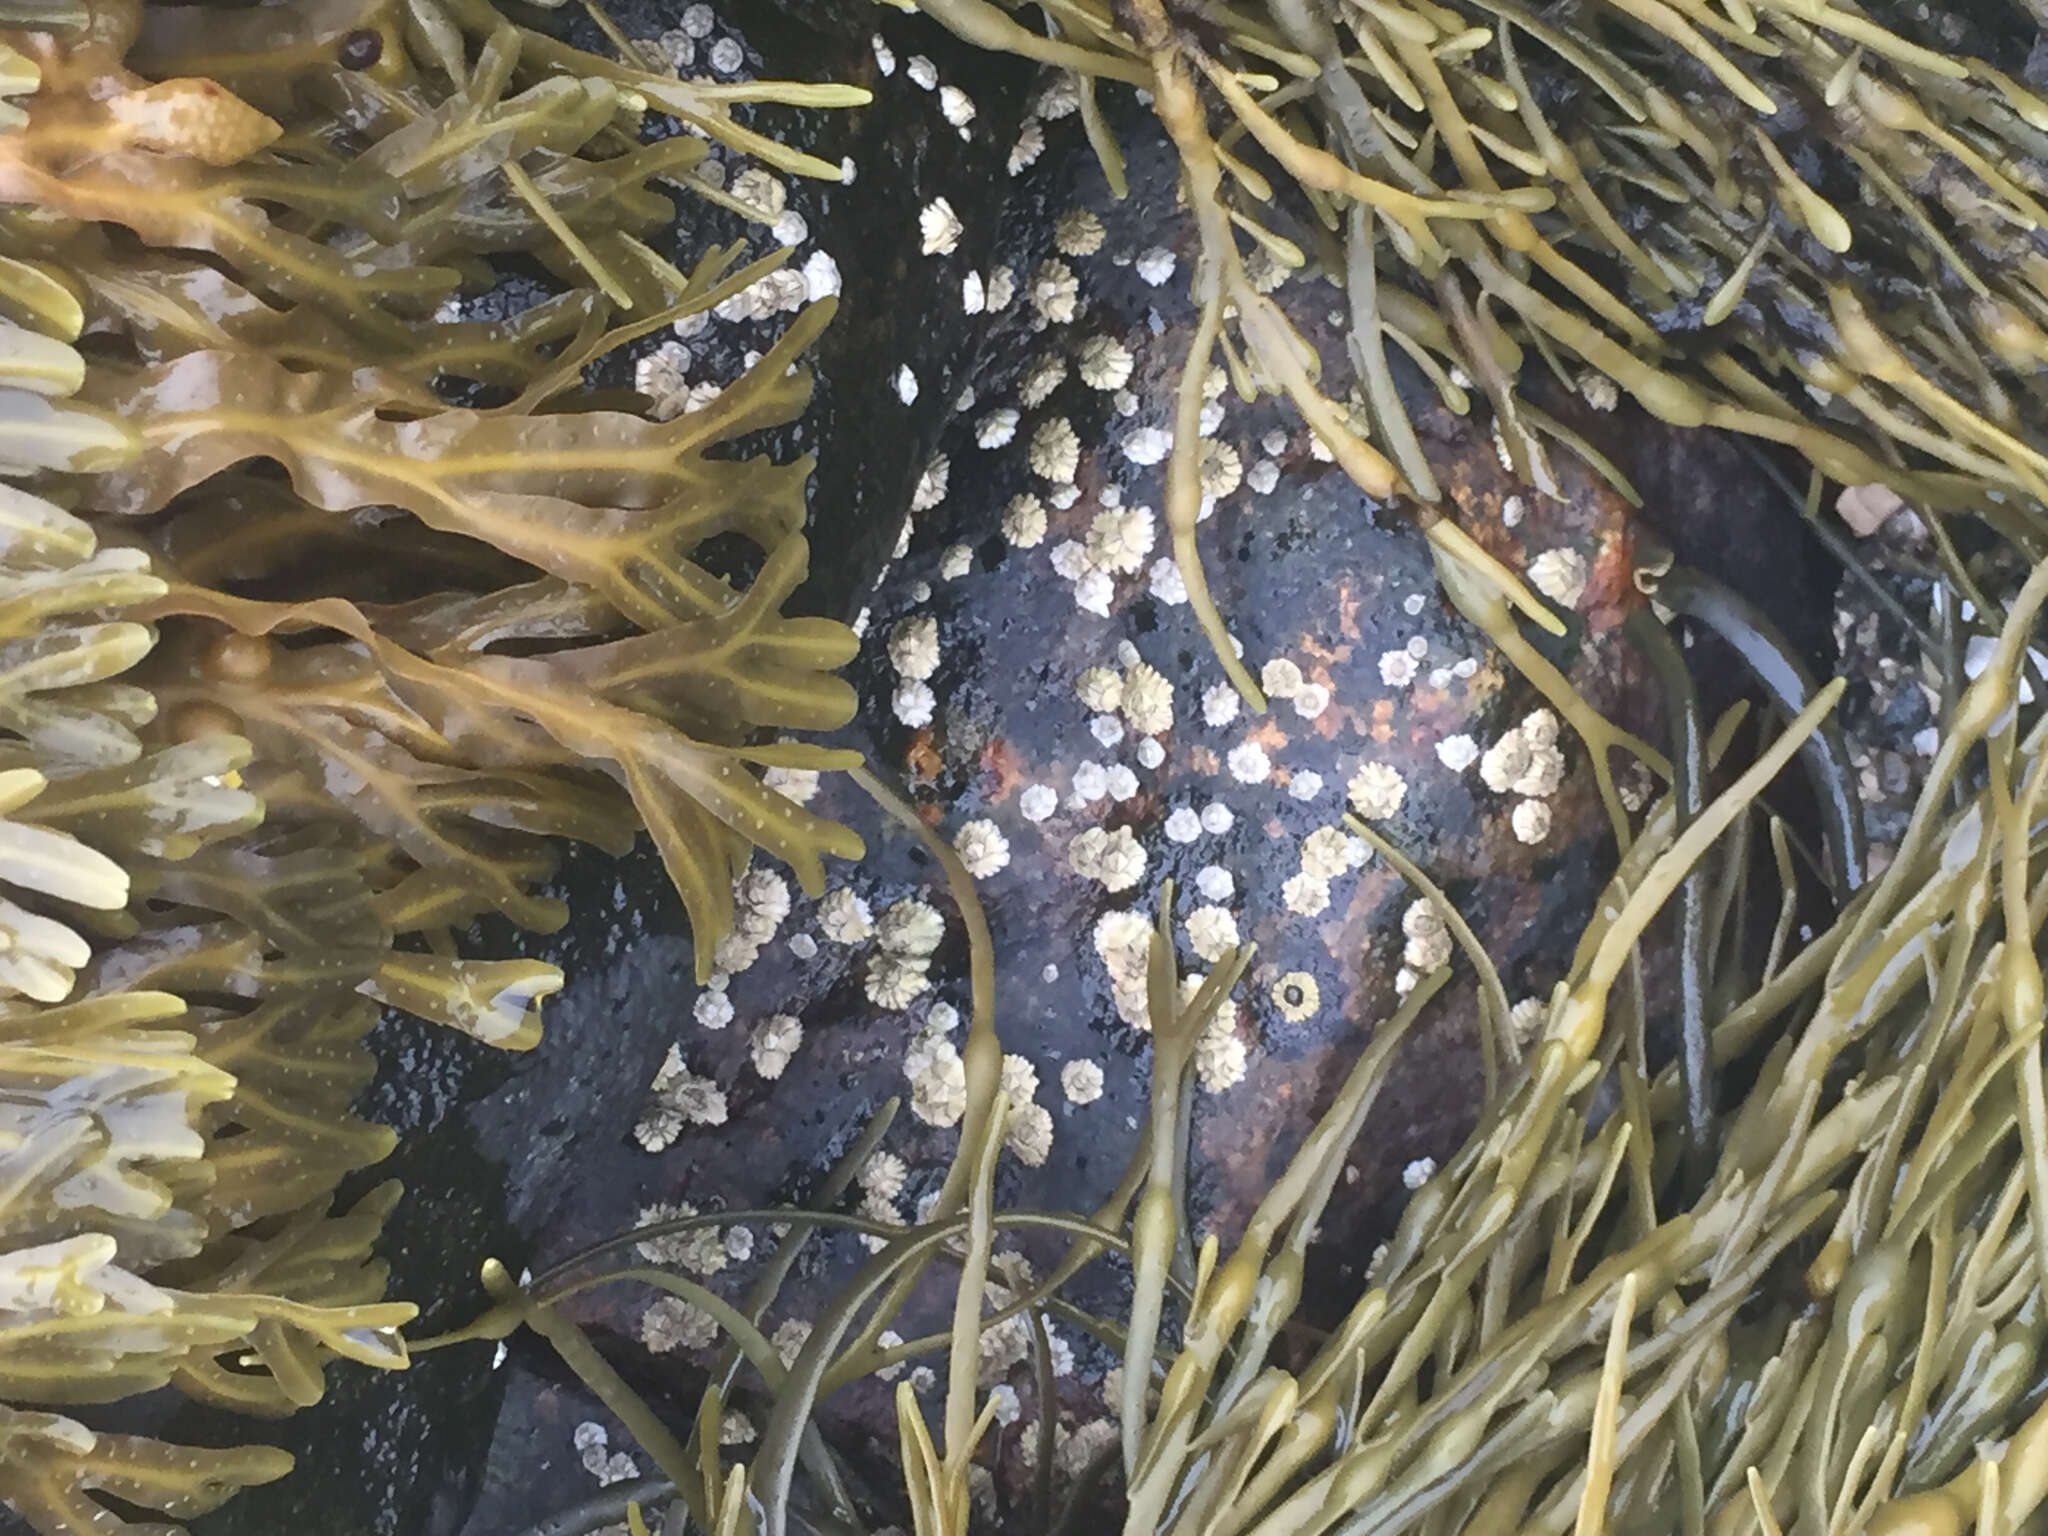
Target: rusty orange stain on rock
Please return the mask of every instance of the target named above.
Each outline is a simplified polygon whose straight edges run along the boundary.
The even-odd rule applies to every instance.
[[[1393,737],[1392,720],[1395,702],[1390,699],[1374,700],[1371,715],[1371,724],[1368,733],[1374,741],[1383,744],[1391,741]]]
[[[983,768],[993,779],[989,797],[994,802],[1005,801],[1023,780],[1022,764],[1017,753],[1005,736],[994,736],[983,749],[981,761]]]
[[[918,782],[926,784],[935,782],[942,771],[943,761],[937,749],[933,735],[928,726],[918,731],[905,753],[906,768]]]
[[[1633,584],[1631,540],[1624,525],[1614,530],[1602,532],[1581,604],[1589,628],[1597,634],[1621,624],[1631,610],[1644,600]]]
[[[1244,738],[1246,742],[1255,743],[1271,753],[1285,749],[1289,743],[1289,738],[1272,715],[1268,714],[1260,719]]]

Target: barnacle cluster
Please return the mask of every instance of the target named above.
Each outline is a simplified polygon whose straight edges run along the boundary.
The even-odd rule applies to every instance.
[[[1195,1058],[1251,953],[1226,946],[1206,979],[1176,978],[1166,892],[1142,982],[1152,1042],[1150,1116],[1125,1177],[1090,1214],[1006,1208],[994,1193],[995,1160],[1014,1112],[985,932],[968,873],[933,839],[976,950],[974,1018],[960,1055],[962,1140],[944,1183],[910,1225],[838,1209],[886,1130],[893,1104],[865,1130],[809,1208],[661,1220],[517,1286],[487,1267],[498,1305],[457,1340],[537,1327],[638,1436],[690,1518],[703,1528],[778,1534],[854,1513],[811,1416],[833,1391],[931,1355],[920,1385],[944,1398],[939,1428],[928,1427],[916,1373],[896,1386],[904,1490],[880,1512],[921,1533],[962,1536],[990,1476],[990,1429],[1019,1422],[1036,1486],[1017,1503],[1023,1529],[1378,1535],[1412,1531],[2005,1533],[2035,1529],[2048,1500],[2048,1410],[2039,1388],[2048,1156],[2039,924],[2048,905],[2048,850],[2038,834],[2048,771],[2048,711],[2020,705],[2020,668],[2048,593],[2045,565],[2015,595],[1994,658],[1960,697],[1896,860],[1811,938],[1797,933],[1801,883],[1783,827],[1758,797],[1833,710],[1843,684],[1825,686],[1739,774],[1726,762],[1739,709],[1702,746],[1727,787],[1688,818],[1671,792],[1648,806],[1547,1009],[1499,1008],[1506,1065],[1461,1150],[1405,1170],[1410,1202],[1392,1239],[1348,1289],[1307,1283],[1320,1228],[1391,1065],[1444,986],[1455,943],[1499,1000],[1491,963],[1440,892],[1414,865],[1410,937],[1442,942],[1233,1241],[1191,1228],[1183,1166]],[[1710,913],[1715,1069],[1753,1079],[1746,1098],[1717,1122],[1703,1178],[1687,1172],[1682,1071],[1645,1053],[1645,994],[1628,976],[1643,934],[1699,867],[1779,897],[1768,942],[1724,899]],[[715,1371],[687,1440],[670,1432],[597,1357],[561,1308],[579,1290],[625,1278],[701,1303],[761,1381],[759,1446],[729,1459],[718,1437],[738,1376]],[[735,1307],[669,1268],[619,1268],[614,1257],[713,1223],[786,1222],[777,1266]],[[807,1233],[857,1231],[873,1254],[796,1338],[762,1330]],[[1103,1383],[1108,1416],[1066,1428],[1055,1380],[1050,1321],[1092,1334],[1123,1357]],[[938,1267],[954,1297],[951,1328],[905,1341],[894,1330],[919,1279]],[[1109,1254],[1129,1264],[1128,1308],[1109,1318],[1089,1312],[1070,1282]],[[1019,1324],[1031,1383],[990,1385],[988,1343]],[[1010,1245],[1034,1232],[1065,1254],[1035,1275]],[[1772,849],[1774,872],[1748,869],[1757,843]],[[1312,1009],[1314,982],[1282,979]]]
[[[1181,570],[1223,665],[1249,699],[1262,696],[1229,647],[1193,554],[1200,493],[1199,386],[1219,351],[1241,393],[1290,396],[1336,461],[1372,496],[1408,498],[1434,542],[1469,557],[1396,383],[1395,357],[1453,413],[1484,399],[1502,456],[1537,491],[1555,487],[1550,455],[1569,448],[1631,489],[1565,422],[1530,398],[1537,371],[1603,409],[1625,394],[1664,422],[1719,427],[1796,448],[1830,481],[1885,485],[1930,516],[1949,578],[1982,609],[1985,598],[1947,540],[1942,517],[1975,513],[2032,559],[2048,551],[2048,437],[2042,430],[2040,366],[2048,347],[2048,103],[2021,75],[2024,58],[1990,57],[2004,41],[1954,7],[1866,8],[1830,0],[1601,0],[1560,9],[1501,0],[1248,0],[1238,4],[1087,0],[1047,7],[1042,29],[989,0],[913,0],[917,7],[971,42],[1038,61],[1070,78],[1113,190],[1124,182],[1119,152],[1093,102],[1098,84],[1144,87],[1177,152],[1201,244],[1191,283],[1201,320],[1183,373],[1166,512]],[[1318,266],[1347,292],[1352,399],[1331,399],[1317,357],[1261,280],[1271,267]],[[1305,209],[1297,240],[1277,208],[1272,168],[1293,182]],[[2035,15],[2014,4],[2015,31],[2025,36]]]
[[[350,1111],[374,1066],[363,1039],[386,1005],[515,1050],[535,1043],[553,966],[463,956],[456,938],[486,912],[547,931],[567,913],[541,892],[559,835],[621,850],[644,828],[661,848],[708,958],[732,925],[733,880],[758,844],[817,885],[824,853],[858,854],[858,840],[775,791],[758,770],[814,771],[832,756],[762,735],[841,723],[853,697],[831,673],[853,647],[842,625],[781,614],[806,565],[803,488],[809,465],[718,452],[803,407],[809,379],[793,365],[832,311],[809,307],[745,376],[678,419],[585,395],[584,369],[611,350],[751,290],[787,253],[737,268],[737,244],[680,271],[643,240],[674,217],[657,180],[688,186],[714,138],[797,174],[840,174],[742,127],[729,105],[763,97],[830,106],[859,96],[829,88],[708,85],[572,49],[473,0],[314,0],[240,10],[106,3],[10,7],[0,37],[0,500],[0,1154],[10,1169],[0,1207],[0,1499],[46,1534],[145,1530],[93,1495],[182,1518],[289,1467],[281,1451],[192,1449],[98,1431],[45,1407],[106,1402],[161,1386],[258,1415],[317,1401],[328,1359],[403,1367],[410,1303],[388,1302],[372,1246],[399,1193],[390,1183],[330,1211],[339,1179],[384,1157],[393,1137]],[[553,292],[492,319],[462,319],[463,304],[501,284],[500,256],[528,260]],[[724,535],[752,550],[730,575],[700,554]],[[648,138],[653,113],[689,131]]]

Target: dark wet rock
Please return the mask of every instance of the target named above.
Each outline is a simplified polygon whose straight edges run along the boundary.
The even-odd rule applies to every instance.
[[[1138,430],[1162,427],[1192,319],[1185,293],[1194,236],[1176,203],[1174,163],[1142,110],[1113,95],[1133,195],[1112,203],[1072,114],[1047,123],[1044,157],[1014,181],[1004,169],[1026,93],[1023,77],[884,7],[791,4],[748,18],[762,73],[871,84],[875,108],[803,120],[798,142],[860,166],[851,188],[790,183],[791,202],[843,275],[842,311],[819,352],[817,402],[773,447],[815,453],[813,601],[822,611],[865,614],[861,720],[844,738],[897,778],[941,837],[987,819],[1008,839],[1009,861],[978,886],[996,942],[1000,1031],[1032,1065],[1053,1138],[1042,1166],[1005,1154],[997,1192],[1009,1207],[1089,1208],[1124,1171],[1149,1099],[1150,1041],[1122,1008],[1094,936],[1105,913],[1151,914],[1168,879],[1183,967],[1206,970],[1187,925],[1198,907],[1219,908],[1258,949],[1196,1101],[1190,1210],[1227,1242],[1398,999],[1415,890],[1338,837],[1349,782],[1369,762],[1397,773],[1407,795],[1378,827],[1444,887],[1495,959],[1512,1000],[1547,997],[1610,866],[1613,847],[1580,743],[1564,734],[1565,773],[1543,794],[1491,790],[1473,760],[1542,703],[1441,597],[1424,537],[1404,512],[1363,497],[1277,405],[1225,396],[1213,439],[1236,452],[1240,476],[1199,531],[1202,563],[1251,667],[1291,661],[1314,698],[1209,723],[1203,701],[1223,677],[1176,586],[1163,523],[1135,568],[1110,579],[1106,614],[1082,608],[1066,566],[1102,511],[1161,505],[1161,467],[1124,451]],[[482,1308],[475,1266],[487,1253],[540,1272],[632,1227],[657,1205],[728,1211],[805,1201],[884,1100],[911,1095],[902,1063],[915,1035],[969,1010],[965,937],[933,859],[841,781],[812,803],[860,830],[871,857],[830,877],[878,916],[898,900],[927,900],[945,919],[926,990],[899,1009],[869,999],[876,940],[836,943],[800,892],[755,960],[711,994],[695,986],[679,910],[656,858],[572,852],[557,884],[577,915],[567,933],[527,945],[570,973],[537,1051],[509,1060],[393,1026],[377,1101],[412,1132],[394,1285],[451,1324]],[[294,1480],[298,1529],[507,1536],[598,1489],[574,1436],[591,1421],[646,1474],[648,1461],[536,1338],[425,1355],[407,1379],[440,1398],[335,1396],[335,1411],[368,1418],[360,1450],[323,1408],[292,1426],[329,1426]],[[1585,579],[1567,635],[1545,651],[1603,713],[1655,740],[1660,709],[1618,627],[1630,604],[1631,515],[1618,496],[1562,455],[1567,497],[1547,501],[1510,482],[1483,427],[1452,416],[1411,393],[1454,517],[1513,567],[1573,556]],[[1410,1165],[1450,1154],[1474,1120],[1482,1088],[1472,967],[1454,959],[1455,978],[1411,1036],[1327,1217],[1308,1312],[1351,1286],[1405,1203]],[[1665,539],[1716,559],[1720,450],[1550,401],[1645,487]],[[637,1391],[682,1425],[709,1353],[642,1346],[651,1289],[619,1282],[580,1293],[570,1309]],[[891,1517],[892,1387],[868,1379],[824,1405],[824,1428]],[[1141,756],[1141,732],[1083,707],[1075,682],[1091,666],[1125,673],[1136,658],[1172,684],[1173,721]],[[1027,293],[1060,215],[1080,206],[1105,224],[1100,250],[1068,256],[1084,305],[1072,323],[1041,323]],[[1717,541],[1749,561],[1729,576],[1792,625],[1819,608],[1832,578],[1744,538]],[[903,1107],[884,1145],[907,1170],[888,1204],[904,1219],[935,1189],[958,1136]],[[814,1238],[764,1327],[811,1319],[866,1251],[847,1234]],[[723,1094],[723,1120],[638,1140],[634,1134],[669,1054]],[[891,629],[912,616],[937,621],[930,721],[898,718]],[[1304,274],[1278,292],[1343,394],[1342,294]],[[1098,1418],[1109,1354],[1077,1328],[1060,1327],[1064,1421]],[[1142,878],[1117,893],[1073,870],[1073,843],[1090,829],[1127,830],[1146,855]],[[1057,506],[1027,454],[1035,430],[1064,416],[1080,444],[1071,505]],[[921,51],[978,103],[965,140],[903,72]],[[1081,378],[1080,348],[1100,335],[1130,350],[1129,401]],[[753,1060],[753,1029],[784,1013],[802,1022],[803,1042],[772,1080]],[[944,194],[965,225],[955,254],[919,256],[916,212]],[[877,578],[933,453],[949,460],[947,496],[915,517],[905,553]],[[720,323],[693,351],[727,375],[766,331]],[[1044,540],[1023,548],[1004,537],[1004,509],[1022,493],[1048,503]],[[1128,1275],[1103,1262],[1070,1291],[1080,1305],[1119,1310]],[[739,1297],[776,1240],[750,1221],[751,1250],[707,1279]],[[996,314],[966,312],[963,279],[1012,273],[1017,297]],[[1019,378],[1053,352],[1068,372],[1044,402],[1022,405]],[[1296,884],[1314,835],[1319,858],[1344,849],[1324,903]],[[935,1286],[897,1324],[906,1336],[946,1327],[948,1301]],[[1084,1059],[1102,1068],[1101,1098],[1070,1104],[1060,1071]],[[709,214],[679,230],[677,250],[746,232]],[[1003,407],[1020,413],[1010,442],[978,447],[981,421]],[[629,33],[659,33],[671,8],[620,11]],[[884,80],[865,41],[873,28],[894,48],[899,71]],[[1042,1269],[1059,1245],[1028,1235],[1015,1246]],[[920,391],[905,407],[889,377],[907,363]],[[1156,248],[1176,258],[1163,282],[1138,258]],[[1023,814],[1032,787],[1056,797],[1044,819]],[[761,1421],[755,1385],[743,1372],[738,1405]],[[403,1391],[351,1375],[348,1394]],[[1009,1372],[1028,1406],[1035,1395],[1024,1365]]]
[[[896,775],[942,837],[987,819],[1008,839],[1009,862],[978,885],[995,939],[999,1024],[1007,1049],[1032,1062],[1054,1135],[1042,1167],[1005,1156],[997,1183],[1006,1205],[1087,1208],[1111,1189],[1131,1152],[1148,1099],[1149,1041],[1120,1008],[1094,932],[1107,912],[1149,913],[1170,878],[1183,966],[1205,970],[1186,926],[1197,907],[1224,909],[1259,950],[1227,1026],[1244,1063],[1234,1083],[1230,1046],[1196,1104],[1192,1210],[1228,1239],[1398,998],[1406,912],[1419,896],[1377,858],[1334,874],[1321,910],[1289,911],[1307,837],[1341,823],[1348,781],[1369,761],[1397,771],[1408,797],[1381,828],[1443,884],[1498,959],[1512,997],[1542,996],[1557,978],[1612,855],[1580,746],[1566,741],[1567,774],[1543,799],[1551,828],[1527,843],[1510,826],[1520,796],[1489,791],[1454,739],[1483,750],[1540,703],[1440,596],[1424,538],[1403,513],[1364,499],[1275,404],[1228,402],[1214,439],[1237,450],[1241,471],[1271,458],[1279,485],[1262,494],[1241,478],[1200,531],[1213,590],[1255,666],[1285,657],[1329,702],[1208,724],[1202,699],[1223,677],[1172,581],[1163,526],[1135,570],[1113,577],[1108,615],[1083,611],[1052,553],[1107,509],[1159,506],[1161,470],[1122,451],[1134,431],[1162,425],[1191,318],[1184,292],[1191,236],[1174,207],[1171,161],[1138,119],[1126,125],[1134,196],[1112,205],[1072,119],[1065,119],[999,231],[973,228],[954,257],[914,259],[955,307],[965,271],[1010,266],[1019,297],[980,326],[968,405],[935,441],[950,463],[947,496],[915,518],[907,550],[867,598],[867,643],[852,672],[865,706],[848,739]],[[835,944],[802,895],[753,965],[725,980],[716,1003],[682,980],[657,999],[682,1062],[725,1094],[724,1124],[690,1127],[650,1155],[630,1135],[639,1103],[573,1143],[573,1190],[537,1226],[532,1262],[543,1266],[613,1235],[661,1201],[729,1209],[803,1197],[885,1097],[909,1094],[904,1052],[943,1009],[968,1012],[964,934],[931,858],[841,782],[813,803],[859,828],[871,858],[831,877],[879,914],[906,897],[929,901],[946,920],[927,990],[900,1009],[876,1006],[865,987],[877,943]],[[1572,468],[1568,500],[1541,504],[1508,482],[1482,429],[1425,412],[1457,514],[1489,548],[1518,565],[1563,548],[1583,559],[1589,593],[1555,657],[1599,708],[1642,728],[1641,668],[1620,643],[1628,529],[1620,499]],[[1414,1034],[1326,1225],[1330,1251],[1355,1270],[1398,1213],[1409,1163],[1450,1153],[1471,1123],[1481,1088],[1471,970],[1461,973]],[[474,1536],[543,1496],[567,1503],[594,1485],[558,1443],[574,1430],[559,1368],[526,1343]],[[580,1295],[575,1312],[651,1396],[685,1398],[699,1353],[647,1355],[637,1340],[652,1291],[619,1284]],[[1172,684],[1173,720],[1149,766],[1130,721],[1111,731],[1074,692],[1087,667],[1128,668],[1127,646]],[[1034,429],[1061,415],[1080,439],[1075,497],[1031,548],[1006,541],[1001,519],[1012,496],[1050,492],[1027,462]],[[1061,212],[1078,203],[1108,226],[1100,251],[1069,257],[1086,305],[1072,324],[1038,324],[1025,290]],[[936,1187],[958,1134],[903,1110],[884,1144],[909,1170],[892,1206],[904,1218]],[[937,620],[930,723],[897,719],[891,628],[917,615]],[[765,1326],[811,1318],[864,1252],[844,1235],[815,1241]],[[1128,828],[1147,855],[1142,878],[1115,894],[1071,868],[1073,841],[1093,827]],[[890,1442],[890,1387],[868,1380],[825,1406],[827,1434],[854,1445]],[[1074,1361],[1059,1390],[1073,1422],[1098,1416],[1108,1355],[1077,1329],[1058,1330]],[[1079,347],[1103,334],[1132,352],[1131,413],[1080,377]],[[1343,381],[1331,289],[1299,277],[1280,294]],[[637,857],[600,876],[600,910],[667,904],[654,861]],[[777,1013],[801,1019],[804,1041],[779,1079],[764,1079],[751,1059],[749,1031]],[[1038,406],[1020,405],[1018,376],[1049,351],[1067,360],[1067,378]],[[646,1007],[584,971],[556,1012]],[[1117,1310],[1127,1276],[1103,1263],[1074,1289],[1082,1304]],[[1102,1097],[1077,1106],[1062,1095],[1061,1068],[1085,1058],[1103,1069]],[[976,446],[980,419],[1005,406],[1021,412],[1016,437],[996,449]],[[579,923],[585,963],[630,975],[647,937],[598,957]],[[1321,1005],[1297,1018],[1278,984],[1298,972],[1312,977]],[[1178,275],[1153,285],[1134,260],[1154,245],[1177,253]],[[902,1332],[945,1328],[943,1295],[914,1302]],[[755,1256],[713,1280],[738,1296],[768,1247],[755,1227]],[[662,1053],[642,1044],[631,1067],[642,1103]],[[1058,807],[1035,823],[1022,813],[1027,787],[1050,788]],[[1058,1246],[1028,1236],[1016,1246],[1042,1268]],[[1078,801],[1075,792],[1116,769],[1130,779]],[[533,1436],[568,1481],[534,1471]]]

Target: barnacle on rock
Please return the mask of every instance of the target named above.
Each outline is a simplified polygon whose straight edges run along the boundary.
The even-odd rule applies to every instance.
[[[1781,0],[1714,8],[1609,0],[1563,17],[1503,0],[1357,5],[1328,0],[1251,3],[1217,26],[1169,0],[1127,0],[1048,41],[975,0],[914,0],[918,7],[971,42],[1051,64],[1087,104],[1098,82],[1142,86],[1176,151],[1199,238],[1192,293],[1201,320],[1183,371],[1166,514],[1195,609],[1231,679],[1255,702],[1257,685],[1232,656],[1193,552],[1202,451],[1190,430],[1214,352],[1225,349],[1242,392],[1287,395],[1312,429],[1311,443],[1374,497],[1439,503],[1441,491],[1389,359],[1412,359],[1454,411],[1482,400],[1506,465],[1541,493],[1557,489],[1549,454],[1580,439],[1527,396],[1543,371],[1599,411],[1625,396],[1665,423],[1722,428],[1798,449],[1820,474],[1847,486],[1881,485],[1931,515],[1975,514],[2031,557],[2048,537],[2048,453],[2038,364],[2048,355],[2048,266],[2030,232],[2048,220],[2048,104],[2012,58],[1981,57],[1955,44],[1968,35],[1996,54],[1996,26],[1968,26],[1946,8],[1865,10]],[[1325,273],[1347,291],[1357,404],[1327,394],[1315,350],[1268,294],[1306,252],[1275,229],[1269,180],[1238,155],[1247,140],[1298,187],[1313,216]],[[1418,519],[1435,544],[1464,544],[1458,524],[1427,506]],[[1949,578],[1975,601],[1974,581],[1947,539],[1937,541]],[[1544,587],[1567,604],[1582,583],[1552,560]],[[1161,248],[1138,258],[1144,280],[1165,282],[1175,261]],[[1091,127],[1111,187],[1123,184],[1116,146]],[[1541,624],[1550,620],[1517,584],[1513,600]],[[2013,7],[2021,32],[2039,15]]]

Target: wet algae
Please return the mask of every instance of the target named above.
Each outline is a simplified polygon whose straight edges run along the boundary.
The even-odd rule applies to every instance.
[[[781,257],[739,267],[737,245],[680,270],[649,243],[672,213],[654,180],[690,187],[711,139],[794,175],[839,171],[752,128],[735,105],[855,106],[855,88],[682,81],[631,50],[584,51],[471,0],[298,0],[235,12],[116,4],[22,16],[4,63],[0,568],[5,1072],[14,1249],[0,1260],[0,1496],[40,1532],[149,1530],[123,1511],[193,1517],[288,1470],[280,1451],[178,1447],[64,1413],[165,1388],[244,1418],[319,1404],[328,1366],[453,1365],[529,1329],[622,1421],[661,1476],[636,1492],[720,1536],[903,1520],[922,1535],[966,1531],[1002,1403],[978,1384],[978,1335],[1015,1317],[1032,1328],[1040,1415],[1019,1529],[1073,1528],[1108,1498],[1127,1531],[2025,1531],[2048,1496],[2048,1415],[2038,1391],[2048,1190],[2037,832],[2047,726],[2020,679],[2048,582],[2039,524],[2048,466],[2030,435],[2042,320],[2037,153],[2048,115],[2013,63],[1933,46],[1832,4],[1627,2],[1559,20],[1508,5],[1054,6],[1039,31],[985,0],[923,0],[962,39],[1068,71],[1113,187],[1124,173],[1093,92],[1141,85],[1176,149],[1200,239],[1194,341],[1177,383],[1164,519],[1219,661],[1262,704],[1200,579],[1200,418],[1213,359],[1242,393],[1283,395],[1361,490],[1413,513],[1447,594],[1586,743],[1616,843],[1616,872],[1532,1038],[1492,1007],[1488,1097],[1470,1139],[1426,1179],[1334,1328],[1299,1320],[1309,1255],[1353,1142],[1446,969],[1418,977],[1228,1247],[1186,1214],[1186,1128],[1197,1043],[1253,957],[1234,943],[1184,988],[1165,916],[1143,966],[1151,1084],[1143,1141],[1117,1191],[1089,1214],[1003,1208],[994,1185],[1011,1118],[991,937],[963,860],[853,754],[790,740],[846,722],[851,631],[789,610],[807,571],[805,461],[734,450],[801,411],[826,302],[810,305],[735,383],[686,412],[583,389],[604,355],[766,283]],[[733,888],[759,846],[811,887],[862,844],[769,779],[844,768],[941,871],[972,956],[958,1151],[928,1208],[900,1227],[836,1209],[894,1113],[876,1115],[805,1210],[725,1211],[645,1226],[525,1281],[490,1259],[481,1318],[416,1329],[373,1251],[401,1196],[375,1174],[394,1133],[356,1113],[380,1008],[525,1050],[561,974],[546,962],[463,954],[478,919],[547,933],[569,916],[547,889],[559,838],[618,853],[649,832],[690,920],[700,981],[736,936]],[[1771,685],[1783,654],[1689,571],[1646,558],[1637,579],[1749,651],[1783,720],[1760,731],[1676,706],[1669,755],[1604,719],[1530,637],[1566,622],[1445,506],[1387,341],[1461,414],[1484,399],[1505,463],[1541,493],[1563,453],[1601,461],[1522,381],[1539,363],[1581,392],[1592,372],[1668,423],[1745,431],[1804,452],[1818,477],[1890,485],[1937,531],[1948,581],[1998,633],[1974,680],[1952,690],[1928,784],[1887,868],[1868,870],[1845,818],[1819,881],[1831,919],[1799,932],[1803,877],[1763,790],[1802,751],[1824,805],[1845,791],[1828,723],[1841,683]],[[564,1306],[613,1280],[651,1287],[710,1315],[729,1342],[688,1421],[657,1412]],[[926,1356],[945,1388],[936,1432],[908,1381],[897,1387],[899,1488],[863,1484],[812,1426],[817,1404],[850,1381]],[[1061,1483],[1046,1318],[1091,1335],[1123,1358],[1113,1434]],[[1267,260],[1342,274],[1356,397],[1326,395],[1318,355],[1257,280],[1239,233]],[[772,1261],[741,1304],[635,1248],[747,1221],[782,1227]],[[861,1232],[873,1254],[788,1348],[761,1321],[814,1229]],[[1646,1049],[1638,944],[1681,902],[1689,1049],[1667,1064]],[[545,301],[480,321],[460,308],[518,264],[546,276]],[[746,1372],[769,1402],[756,1445],[724,1449],[726,1395]],[[903,1342],[885,1332],[927,1282],[951,1295],[951,1328]],[[1068,1282],[1106,1259],[1128,1266],[1122,1315],[1085,1311]],[[1313,216],[1303,246],[1233,200],[1270,201],[1276,176]],[[1024,1229],[1061,1234],[1066,1256],[1040,1277],[1003,1250]],[[1633,808],[1613,777],[1617,751],[1669,786]],[[645,138],[650,112],[696,131]]]

